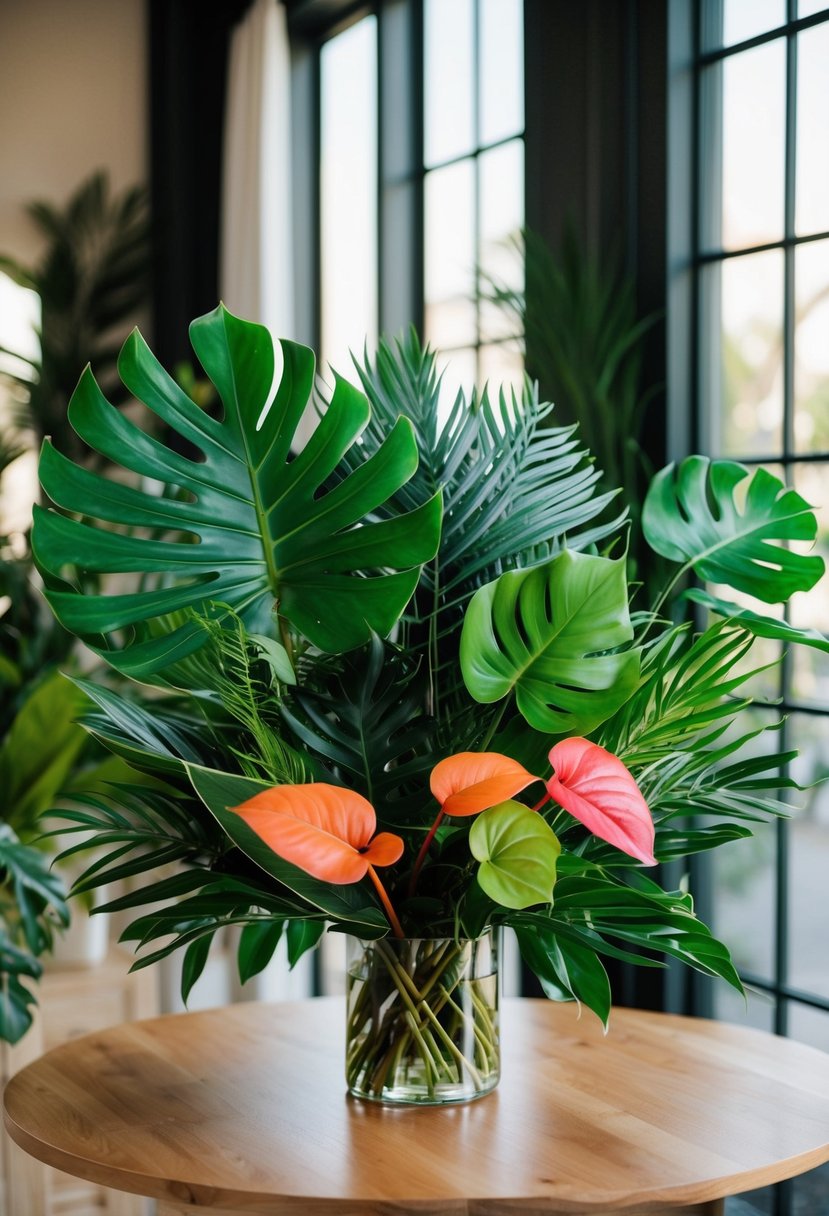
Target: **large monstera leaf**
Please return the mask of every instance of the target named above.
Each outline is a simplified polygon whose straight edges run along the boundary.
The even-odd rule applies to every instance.
[[[266,328],[237,318],[221,307],[191,325],[191,340],[198,359],[221,396],[225,416],[217,421],[200,410],[161,367],[137,331],[127,339],[118,363],[124,385],[199,454],[193,459],[150,437],[108,404],[87,368],[69,404],[71,425],[91,448],[132,473],[164,483],[168,491],[162,497],[78,467],[46,443],[39,466],[43,488],[55,504],[85,519],[37,509],[32,543],[55,615],[67,629],[83,637],[125,675],[152,677],[199,646],[206,635],[195,622],[180,622],[168,615],[190,607],[204,612],[211,603],[231,605],[252,632],[273,633],[273,607],[313,644],[326,652],[344,652],[393,627],[415,588],[422,563],[432,558],[439,542],[441,511],[439,494],[414,510],[378,520],[372,517],[415,472],[418,456],[410,422],[401,416],[375,453],[329,489],[326,484],[369,420],[369,404],[362,394],[339,378],[329,406],[304,450],[293,459],[289,448],[313,387],[314,355],[305,347],[283,341],[284,370],[272,405],[266,410],[274,375],[274,344]],[[141,573],[145,586],[129,594],[83,594],[63,577],[67,565],[83,574]],[[96,525],[93,520],[150,531],[149,535],[129,535]],[[111,633],[135,627],[120,651],[111,648]]]
[[[678,466],[669,465],[654,478],[643,506],[642,525],[648,544],[660,555],[693,569],[701,578],[724,584],[768,603],[784,602],[796,591],[809,590],[822,576],[825,565],[819,556],[800,553],[787,547],[787,541],[814,541],[817,527],[815,516],[804,499],[767,471],[759,467],[748,482],[742,506],[734,493],[750,472],[738,463],[691,455]]]
[[[475,593],[466,612],[460,647],[461,668],[467,689],[481,703],[494,703],[514,691],[518,710],[533,728],[550,733],[586,734],[608,718],[632,694],[639,677],[639,652],[619,649],[632,641],[624,558],[613,560],[566,550],[548,562],[535,568],[507,572]]]

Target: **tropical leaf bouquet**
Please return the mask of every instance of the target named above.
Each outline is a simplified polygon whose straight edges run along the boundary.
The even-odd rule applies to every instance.
[[[805,551],[817,528],[808,504],[767,472],[695,456],[655,477],[641,513],[646,541],[675,571],[656,603],[640,604],[626,577],[627,521],[596,488],[599,475],[572,427],[560,428],[534,393],[460,396],[442,418],[434,358],[411,334],[357,365],[362,392],[341,377],[321,399],[311,351],[284,340],[275,392],[275,347],[268,331],[219,309],[191,325],[192,348],[223,403],[220,418],[200,409],[161,367],[136,331],[118,360],[121,380],[164,427],[144,430],[107,403],[88,370],[71,398],[69,420],[83,443],[120,469],[104,476],[44,445],[40,477],[54,508],[37,510],[32,545],[57,619],[115,670],[112,679],[79,681],[91,701],[85,727],[136,770],[136,780],[79,803],[66,819],[97,854],[77,888],[148,875],[105,909],[140,913],[123,936],[139,945],[142,967],[182,947],[185,1000],[218,929],[240,925],[238,960],[242,981],[264,968],[284,935],[292,964],[328,930],[352,936],[347,1075],[352,1093],[433,1101],[484,1092],[497,1080],[497,1013],[492,983],[493,928],[512,927],[524,959],[551,998],[581,1001],[607,1022],[611,993],[603,957],[661,967],[667,954],[741,989],[727,950],[695,916],[691,894],[658,885],[652,867],[750,835],[753,822],[784,812],[783,754],[757,740],[745,685],[753,673],[749,652],[756,635],[828,649],[821,636],[797,630],[762,610],[816,584],[824,563]],[[678,601],[693,596],[710,614],[707,627],[676,619]],[[301,451],[293,442],[310,397],[317,401],[318,425]],[[732,600],[686,587],[691,575],[738,593]],[[758,612],[743,607],[744,594],[762,601]]]

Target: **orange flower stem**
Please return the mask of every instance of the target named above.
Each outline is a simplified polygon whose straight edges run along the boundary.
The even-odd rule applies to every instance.
[[[545,795],[540,799],[538,803],[531,808],[534,811],[540,810],[546,802],[551,801],[551,797],[549,793],[545,793]]]
[[[419,874],[437,830],[444,816],[443,808],[441,807],[419,851],[412,873],[409,885],[408,894],[409,898],[414,896]]]
[[[403,939],[404,935],[400,922],[393,908],[388,895],[383,884],[372,865],[368,863],[368,874],[375,887],[386,912],[396,938]]]

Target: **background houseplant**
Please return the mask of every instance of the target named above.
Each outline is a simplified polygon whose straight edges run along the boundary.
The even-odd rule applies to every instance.
[[[0,1039],[16,1042],[30,1025],[35,992],[30,982],[41,974],[39,958],[63,940],[54,931],[69,926],[63,879],[50,871],[50,860],[43,847],[40,813],[54,806],[60,793],[94,792],[102,781],[122,775],[122,762],[116,762],[76,724],[86,698],[59,674],[58,667],[71,668],[76,639],[56,622],[36,587],[28,535],[10,532],[7,520],[0,523],[0,783],[3,793],[0,859],[0,986]],[[0,440],[0,477],[16,459],[50,435],[65,449],[81,456],[81,448],[66,418],[66,404],[84,364],[91,360],[111,399],[123,404],[127,399],[114,370],[126,323],[146,299],[149,279],[149,230],[146,192],[138,187],[112,194],[106,174],[99,171],[82,183],[62,207],[38,200],[26,208],[43,240],[43,252],[35,266],[25,266],[11,256],[0,256],[0,270],[39,296],[39,355],[33,359],[0,346],[0,391],[5,395]],[[73,926],[73,950],[84,950],[80,919]]]
[[[313,384],[313,355],[283,342],[284,370],[272,405],[273,345],[268,333],[219,309],[190,329],[196,355],[224,403],[224,419],[207,418],[162,369],[136,333],[126,343],[118,365],[124,384],[204,459],[190,459],[148,437],[108,405],[87,371],[72,398],[70,420],[82,439],[132,472],[166,484],[161,497],[81,469],[47,443],[40,465],[44,489],[62,512],[38,510],[32,543],[57,618],[122,674],[165,690],[128,698],[102,685],[82,684],[96,705],[85,724],[112,751],[166,782],[152,791],[121,782],[115,809],[89,799],[67,818],[110,853],[91,867],[78,890],[179,862],[183,867],[108,905],[111,910],[153,905],[125,934],[148,948],[140,967],[183,945],[185,998],[221,925],[242,924],[238,961],[243,980],[266,964],[284,931],[292,961],[318,941],[327,924],[366,940],[396,932],[408,938],[477,939],[489,923],[514,926],[524,957],[552,997],[582,1000],[606,1021],[611,997],[600,955],[659,966],[665,953],[740,986],[725,949],[696,918],[688,893],[663,891],[641,868],[655,824],[655,858],[669,860],[750,834],[751,821],[781,812],[774,747],[758,758],[749,747],[757,731],[741,722],[747,656],[756,633],[825,648],[825,639],[695,590],[718,618],[700,634],[661,615],[689,572],[774,604],[817,582],[822,560],[788,547],[814,538],[815,521],[805,501],[766,472],[696,457],[656,477],[642,511],[646,540],[675,569],[670,584],[654,603],[629,606],[622,518],[605,523],[609,496],[596,493],[597,474],[570,428],[543,426],[551,410],[530,393],[523,402],[459,397],[444,428],[438,428],[434,361],[411,336],[359,369],[365,396],[339,378],[307,448],[293,456],[289,447]],[[621,757],[623,796],[586,797],[589,813],[569,795],[579,788],[578,764],[568,752],[551,777],[548,754],[575,739],[579,754]],[[459,813],[448,802],[482,783],[463,769],[467,753],[506,763],[525,772],[518,784]],[[83,593],[86,576],[140,573],[139,590]],[[543,778],[553,799],[532,812],[522,799]],[[442,789],[434,773],[459,752],[452,784]],[[237,808],[255,798],[276,832]],[[371,851],[375,824],[401,844]],[[349,861],[348,877],[327,865],[333,854]],[[317,797],[335,799],[340,811],[318,810]],[[284,844],[300,822],[303,848]],[[372,861],[388,869],[375,887]]]
[[[143,187],[132,187],[118,194],[111,193],[107,174],[100,170],[83,182],[61,208],[43,200],[32,201],[26,209],[45,245],[37,265],[25,266],[9,255],[0,255],[0,270],[20,285],[36,292],[40,300],[39,357],[33,360],[0,347],[0,378],[15,390],[19,425],[34,434],[38,448],[46,435],[52,437],[63,450],[78,456],[83,452],[66,417],[66,403],[85,364],[91,363],[112,401],[122,404],[127,398],[116,375],[115,365],[125,326],[148,298],[150,259],[148,199]]]

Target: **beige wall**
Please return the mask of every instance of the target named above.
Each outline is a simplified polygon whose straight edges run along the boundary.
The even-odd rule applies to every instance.
[[[0,0],[0,249],[27,263],[37,254],[36,235],[21,207],[33,197],[61,202],[95,169],[106,167],[116,188],[147,180],[147,44],[144,0]]]

